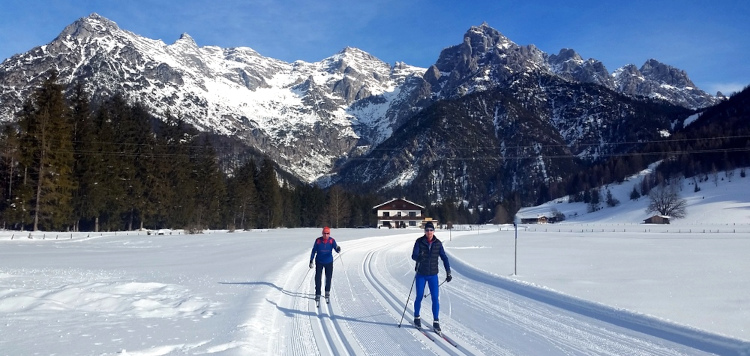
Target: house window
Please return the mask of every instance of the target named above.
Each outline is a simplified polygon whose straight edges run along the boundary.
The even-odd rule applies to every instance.
[[[390,215],[390,213],[388,212],[383,212],[383,215],[381,216],[385,217],[389,217]]]
[[[416,214],[416,212],[412,212],[414,211],[410,212],[409,213],[409,217],[414,217],[418,216]]]
[[[400,217],[402,216],[402,212],[398,211],[400,212],[397,212],[397,216]]]
[[[409,221],[409,226],[414,227],[416,226],[416,221]]]

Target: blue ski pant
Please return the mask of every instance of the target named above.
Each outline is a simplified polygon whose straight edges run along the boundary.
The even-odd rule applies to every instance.
[[[327,296],[331,289],[332,276],[333,270],[333,262],[324,264],[316,262],[315,285],[315,291],[317,296],[321,296],[321,287],[323,270],[325,269],[325,290]]]
[[[414,303],[414,316],[420,316],[421,305],[424,297],[425,285],[426,283],[429,287],[432,307],[433,320],[438,320],[439,308],[439,286],[438,275],[424,275],[416,274],[415,280],[416,290],[416,297]]]

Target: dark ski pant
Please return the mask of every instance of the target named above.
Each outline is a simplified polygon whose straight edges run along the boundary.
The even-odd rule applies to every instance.
[[[438,275],[425,275],[417,274],[415,278],[416,292],[416,297],[414,303],[414,316],[420,316],[421,305],[425,289],[425,283],[429,286],[432,308],[433,320],[438,320],[439,308],[439,290]]]
[[[321,286],[322,272],[325,268],[325,274],[326,278],[325,283],[325,290],[326,294],[329,294],[331,287],[332,276],[333,270],[333,262],[329,263],[324,263],[326,264],[316,262],[315,287],[316,295],[321,295]]]

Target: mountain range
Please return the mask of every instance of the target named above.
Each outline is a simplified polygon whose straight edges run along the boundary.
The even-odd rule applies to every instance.
[[[469,29],[459,44],[444,49],[435,64],[426,69],[399,62],[391,65],[362,50],[349,47],[319,62],[287,62],[265,57],[250,48],[199,47],[187,33],[171,44],[142,37],[95,13],[69,24],[52,42],[11,57],[0,64],[0,121],[10,122],[27,97],[55,69],[64,84],[80,82],[95,104],[119,93],[129,101],[141,103],[157,117],[177,116],[205,133],[237,139],[247,148],[263,153],[302,182],[324,185],[339,184],[379,191],[419,191],[427,199],[495,200],[514,190],[534,190],[540,184],[556,181],[584,163],[632,150],[641,142],[652,140],[675,130],[691,113],[724,100],[719,92],[715,97],[695,87],[685,72],[653,59],[639,67],[629,64],[610,73],[600,61],[581,58],[573,49],[563,49],[557,54],[548,54],[531,45],[519,46],[485,23]]]

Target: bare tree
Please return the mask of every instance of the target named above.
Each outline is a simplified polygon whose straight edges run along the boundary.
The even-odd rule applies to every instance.
[[[512,219],[509,214],[506,208],[500,204],[499,203],[496,207],[495,212],[494,219],[493,217],[492,223],[497,224],[502,224],[512,222]]]
[[[685,199],[680,198],[677,185],[675,184],[666,184],[666,181],[650,191],[648,195],[650,201],[645,213],[657,212],[661,215],[669,216],[676,219],[679,218],[683,218],[687,215],[686,208],[687,203]]]
[[[327,211],[329,222],[334,228],[344,227],[348,226],[348,221],[351,213],[349,201],[344,190],[338,186],[332,186],[328,193],[328,200]]]

